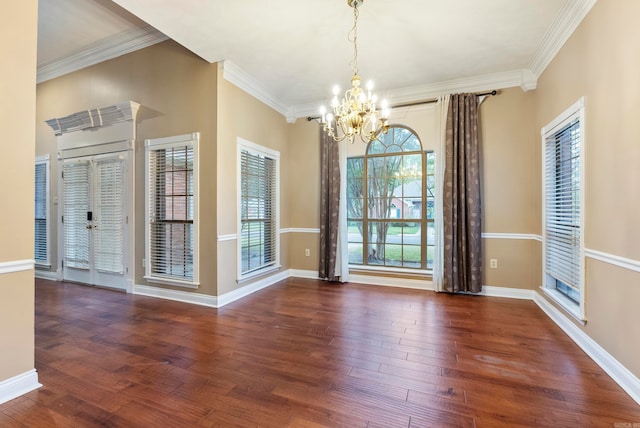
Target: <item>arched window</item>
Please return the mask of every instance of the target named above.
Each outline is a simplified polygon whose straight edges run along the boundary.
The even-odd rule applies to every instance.
[[[364,157],[356,157],[347,159],[347,205],[349,249],[349,263],[357,265],[430,270],[433,265],[434,225],[434,154],[430,151],[424,151],[417,135],[409,128],[396,125],[369,143]]]

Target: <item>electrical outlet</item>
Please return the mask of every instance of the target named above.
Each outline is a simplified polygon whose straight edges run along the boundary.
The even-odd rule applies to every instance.
[[[310,249],[305,249],[305,256],[309,257],[310,255]]]
[[[496,259],[490,259],[490,268],[496,269],[497,267],[498,269],[498,260]]]

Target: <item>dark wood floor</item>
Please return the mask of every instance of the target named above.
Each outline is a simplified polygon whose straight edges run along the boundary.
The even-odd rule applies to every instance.
[[[178,427],[249,426],[270,427],[491,427],[496,426],[613,427],[618,423],[640,423],[640,407],[530,301],[463,296],[353,284],[337,286],[312,280],[289,279],[218,310],[77,285],[36,280],[36,367],[43,387],[0,406],[0,427]]]

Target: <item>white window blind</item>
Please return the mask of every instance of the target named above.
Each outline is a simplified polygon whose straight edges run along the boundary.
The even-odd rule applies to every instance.
[[[580,304],[583,273],[582,251],[581,172],[581,127],[580,118],[575,115],[570,119],[556,128],[558,129],[546,135],[545,162],[545,267],[547,278],[547,287],[555,289],[576,303]]]
[[[36,160],[35,169],[35,222],[34,259],[37,265],[49,265],[49,244],[48,239],[49,199],[48,197],[49,193],[48,189],[49,185],[49,159]]]
[[[94,267],[99,271],[120,274],[124,273],[124,256],[123,252],[125,229],[125,198],[124,194],[125,172],[125,164],[122,159],[110,159],[99,161],[95,164],[96,192],[95,205],[93,213],[94,251]]]
[[[245,147],[240,149],[240,257],[241,261],[240,276],[246,276],[273,266],[277,266],[278,260],[278,190],[278,156]]]
[[[195,185],[196,167],[196,151],[192,140],[185,142],[179,136],[167,141],[182,141],[166,144],[167,139],[147,140],[147,256],[146,260],[147,278],[162,280],[173,280],[179,283],[193,283],[196,279],[195,272],[196,258],[195,253],[196,221],[195,217],[196,189]]]
[[[80,269],[89,269],[89,229],[87,229],[87,214],[90,210],[90,161],[75,161],[69,163],[65,163],[63,169],[64,191],[63,229],[64,243],[64,260],[65,266]]]

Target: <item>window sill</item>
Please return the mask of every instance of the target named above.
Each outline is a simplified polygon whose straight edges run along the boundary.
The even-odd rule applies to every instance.
[[[199,282],[181,281],[181,280],[165,278],[153,276],[144,276],[148,283],[153,283],[181,287],[195,289],[199,288]]]
[[[413,276],[421,278],[429,277],[433,277],[433,271],[429,269],[424,270],[422,269],[412,269],[404,268],[388,267],[368,265],[355,265],[349,264],[349,271],[353,273],[367,273],[394,274],[400,274],[409,276]]]
[[[544,294],[570,315],[582,325],[586,325],[587,321],[581,312],[580,305],[576,303],[569,299],[561,293],[558,292],[554,289],[543,287],[541,288]]]

